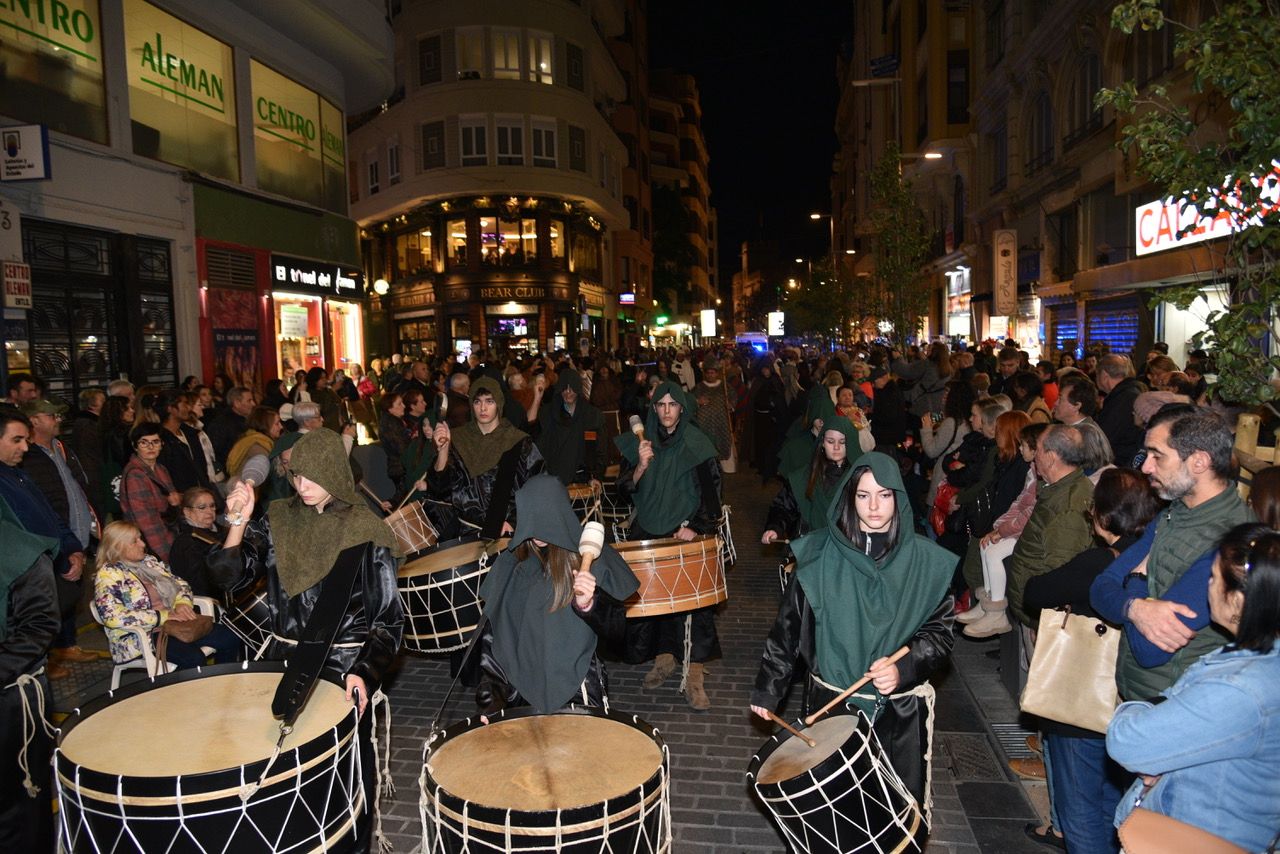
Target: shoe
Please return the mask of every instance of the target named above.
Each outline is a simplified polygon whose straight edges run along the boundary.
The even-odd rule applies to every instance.
[[[1061,850],[1066,851],[1065,838],[1056,833],[1052,825],[1043,825],[1033,822],[1024,825],[1024,832],[1027,837],[1038,843]],[[1040,831],[1043,826],[1043,832]]]
[[[991,601],[987,588],[983,587],[979,587],[973,590],[976,599],[980,604],[984,605]]]
[[[976,600],[970,609],[956,615],[956,622],[966,625],[979,621],[987,614],[981,603]]]
[[[1007,600],[989,601],[984,607],[986,612],[980,620],[970,623],[964,628],[963,632],[966,637],[977,639],[987,638],[1006,633],[1012,631],[1012,626],[1008,619],[1007,612]]]
[[[56,647],[51,650],[50,656],[60,660],[81,663],[93,662],[99,660],[100,656],[96,653],[84,650],[78,646],[62,647],[61,649]]]
[[[710,709],[711,703],[705,691],[704,684],[705,669],[703,663],[690,663],[684,694],[691,708],[698,711],[704,711]]]
[[[1009,761],[1010,767],[1016,775],[1024,779],[1039,780],[1046,780],[1046,773],[1044,763],[1040,757],[1032,758],[1016,758]]]
[[[1043,749],[1040,736],[1038,734],[1034,734],[1027,737],[1025,741],[1028,749],[1039,755],[1043,756]]]
[[[658,655],[651,670],[644,676],[642,684],[645,689],[655,689],[664,683],[676,669],[676,662],[674,656],[670,654],[664,653]]]
[[[71,675],[70,669],[64,664],[50,658],[46,663],[45,670],[47,677],[51,680],[59,680],[67,678]]]

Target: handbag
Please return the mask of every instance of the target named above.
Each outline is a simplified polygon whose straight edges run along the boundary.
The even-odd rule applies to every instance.
[[[933,506],[930,511],[929,521],[935,533],[940,536],[947,532],[947,522],[950,515],[950,508],[953,498],[960,490],[948,482],[943,481],[937,489]],[[961,512],[958,508],[956,513]]]
[[[1119,702],[1115,675],[1121,630],[1101,620],[1072,613],[1068,610],[1042,610],[1032,660],[1021,699],[1021,710],[1040,717],[1104,734]]]
[[[1138,806],[1133,809],[1118,829],[1121,845],[1126,854],[1182,854],[1189,851],[1198,854],[1247,854],[1246,850],[1225,839],[1177,819]]]
[[[213,616],[198,614],[192,619],[179,621],[175,620],[168,620],[161,625],[160,634],[162,638],[172,637],[185,643],[192,644],[203,638],[211,632],[214,624]]]

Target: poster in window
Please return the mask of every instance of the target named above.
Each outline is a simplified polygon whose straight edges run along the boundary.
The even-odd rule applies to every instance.
[[[211,288],[207,293],[208,316],[213,324],[212,332],[215,362],[214,372],[227,374],[234,384],[252,388],[261,388],[257,301],[254,291]]]

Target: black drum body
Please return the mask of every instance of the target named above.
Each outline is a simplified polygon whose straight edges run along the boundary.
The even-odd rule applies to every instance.
[[[181,671],[134,684],[99,698],[73,713],[62,725],[54,763],[60,806],[58,818],[60,850],[70,852],[224,852],[238,854],[259,852],[350,851],[371,819],[371,805],[363,798],[356,715],[336,681],[318,684],[295,728],[296,739],[271,760],[279,725],[270,715],[270,697],[284,670],[281,662],[251,664],[231,664]],[[222,743],[236,757],[255,755],[263,758],[178,775],[121,773],[120,757],[98,756],[94,745],[106,744],[108,732],[116,732],[114,741],[151,759],[156,771],[173,768],[174,757],[188,755],[203,738],[209,740],[199,749],[214,750]],[[203,730],[205,722],[221,716],[247,730],[243,742],[232,733]],[[172,739],[179,728],[188,729],[186,741]],[[217,698],[223,698],[229,706],[220,710]],[[125,757],[124,768],[137,764]]]
[[[671,851],[669,755],[658,731],[637,717],[577,706],[544,716],[527,707],[491,715],[488,724],[470,718],[436,734],[424,747],[424,766],[420,780],[424,854],[479,854],[483,852],[550,851],[590,854],[625,851],[631,854],[665,854]],[[481,764],[484,756],[492,756],[497,773]],[[512,741],[528,750],[509,751]],[[601,797],[593,800],[592,785]],[[529,792],[530,803],[520,803]],[[503,727],[514,728],[504,736]]]
[[[493,558],[506,544],[505,540],[488,545],[475,534],[441,543],[432,548],[409,556],[398,572],[397,583],[406,619],[402,645],[411,650],[428,653],[450,652],[462,648],[479,622],[483,610],[478,593]]]
[[[853,714],[837,714],[820,720],[803,732],[818,741],[818,748],[811,748],[783,731],[773,736],[751,760],[746,774],[761,801],[777,823],[793,851],[811,854],[849,854],[853,852],[922,852],[927,828],[919,807],[888,762],[865,714]]]

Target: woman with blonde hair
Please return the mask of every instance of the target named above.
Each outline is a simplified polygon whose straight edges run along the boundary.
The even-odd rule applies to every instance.
[[[138,636],[128,629],[141,628],[150,632],[153,641],[167,622],[189,621],[196,617],[190,585],[172,573],[166,563],[147,553],[140,529],[131,522],[115,521],[105,527],[97,555],[95,585],[95,604],[107,635],[113,660],[118,664],[134,660],[143,654]],[[201,647],[212,647],[214,663],[235,662],[241,650],[239,640],[223,625],[215,624],[209,633],[190,644],[170,635],[166,658],[179,669],[204,665],[208,659]]]

